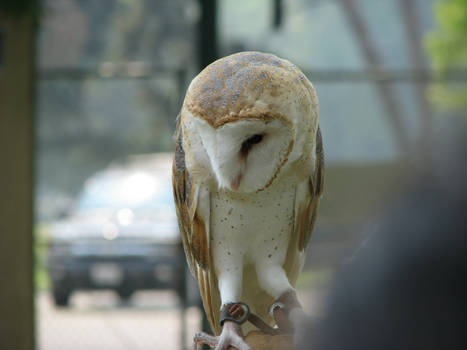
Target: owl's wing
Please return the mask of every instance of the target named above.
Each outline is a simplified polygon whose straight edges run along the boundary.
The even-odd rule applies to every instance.
[[[318,127],[316,139],[316,145],[315,168],[314,173],[309,178],[309,186],[308,190],[309,195],[305,203],[301,203],[298,212],[298,216],[296,224],[296,228],[298,235],[298,248],[301,252],[305,250],[309,243],[314,226],[316,221],[318,205],[323,192],[324,182],[324,155],[320,128]]]
[[[180,125],[180,119],[178,117],[176,133],[176,147],[172,171],[172,180],[174,197],[180,231],[187,261],[191,272],[197,281],[200,291],[205,311],[214,333],[219,334],[221,330],[219,323],[219,318],[220,300],[217,285],[217,279],[213,270],[209,252],[209,221],[210,203],[209,194],[204,191],[196,181],[194,181],[186,167],[185,160],[185,155],[182,142],[183,138],[182,129]]]
[[[324,157],[321,133],[318,126],[316,139],[315,162],[314,172],[309,177],[307,181],[297,186],[295,204],[295,219],[293,227],[293,231],[286,258],[284,268],[292,285],[295,285],[296,280],[304,262],[306,250],[310,241],[311,235],[315,224],[319,202],[323,191],[324,181]]]

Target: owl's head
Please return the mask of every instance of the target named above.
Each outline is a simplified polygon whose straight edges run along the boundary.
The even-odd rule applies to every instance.
[[[188,89],[181,113],[181,123],[186,162],[190,172],[207,182],[211,181],[226,190],[248,193],[262,190],[269,186],[296,161],[309,159],[313,153],[318,125],[318,104],[315,92],[311,84],[299,69],[289,62],[273,55],[254,52],[243,52],[222,58],[208,66],[193,80]]]

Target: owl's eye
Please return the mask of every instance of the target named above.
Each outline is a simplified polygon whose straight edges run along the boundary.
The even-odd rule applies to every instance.
[[[256,134],[250,137],[242,143],[241,149],[241,153],[243,154],[247,154],[252,147],[254,145],[260,143],[263,139],[264,135],[262,134]]]
[[[252,144],[250,145],[256,144],[262,141],[264,135],[262,134],[256,134],[252,136],[245,141],[244,140],[244,144]]]

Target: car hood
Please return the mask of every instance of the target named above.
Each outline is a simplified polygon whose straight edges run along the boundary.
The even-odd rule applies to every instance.
[[[119,216],[114,213],[108,212],[100,212],[89,214],[80,214],[69,217],[68,219],[56,222],[52,225],[51,232],[52,239],[66,241],[70,241],[86,239],[112,240],[117,239],[138,240],[143,239],[163,243],[176,243],[180,241],[177,222],[173,216],[165,217],[135,217],[130,220],[122,220]]]

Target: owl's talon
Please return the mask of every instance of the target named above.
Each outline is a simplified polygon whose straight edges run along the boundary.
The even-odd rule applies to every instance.
[[[251,350],[250,348],[243,339],[241,330],[240,326],[233,322],[229,321],[225,321],[222,331],[221,335],[217,337],[203,333],[199,333],[195,334],[194,339],[195,350],[198,350],[198,346],[202,344],[208,344],[211,348],[215,348],[215,350],[227,350],[230,346],[234,347],[239,350]]]
[[[239,350],[251,350],[242,337],[242,332],[240,327],[237,323],[230,321],[226,320],[223,325],[222,332],[218,339],[218,343],[215,350],[227,350],[231,346],[232,346]]]
[[[200,345],[204,344],[208,344],[211,348],[215,347],[218,343],[218,337],[213,336],[203,332],[200,332],[195,334],[193,339],[194,343],[194,350],[198,350]]]

